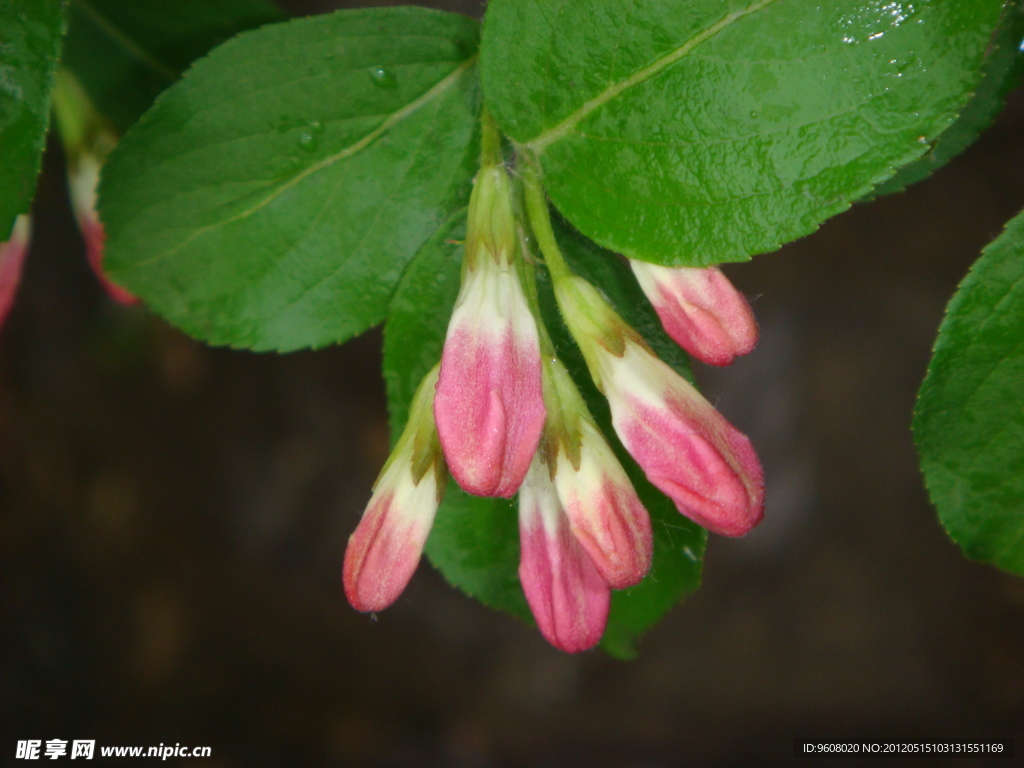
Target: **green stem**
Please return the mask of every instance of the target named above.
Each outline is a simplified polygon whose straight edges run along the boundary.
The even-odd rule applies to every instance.
[[[529,223],[553,280],[557,282],[572,275],[571,269],[566,262],[557,243],[552,228],[549,208],[545,195],[536,162],[532,157],[524,156],[521,163],[525,203]]]
[[[113,146],[104,146],[100,138],[107,128],[104,121],[75,77],[67,68],[60,67],[56,73],[55,86],[52,95],[52,104],[56,125],[69,162],[74,165],[81,152],[88,150],[103,157]]]
[[[503,158],[501,144],[501,135],[500,130],[485,105],[482,110],[481,119],[481,158],[480,162],[481,168],[503,164]]]
[[[520,273],[525,294],[537,327],[541,354],[545,358],[550,358],[555,356],[554,346],[542,317],[536,280],[536,266],[525,257],[526,249],[525,235],[520,231],[521,252],[519,262],[521,266]]]

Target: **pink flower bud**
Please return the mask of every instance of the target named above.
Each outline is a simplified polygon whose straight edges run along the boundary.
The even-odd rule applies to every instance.
[[[674,501],[680,512],[711,531],[728,536],[741,536],[750,531],[763,517],[764,496],[762,467],[748,438],[736,429],[691,385],[657,357],[634,341],[626,339],[623,355],[617,356],[596,345],[601,382],[612,412],[613,424],[624,445],[644,470],[650,481]]]
[[[548,469],[538,456],[534,460],[527,478],[520,491],[519,510],[521,555],[519,571],[520,579],[528,603],[542,634],[552,645],[566,652],[573,653],[589,649],[598,643],[604,631],[610,604],[610,589],[572,532],[569,521],[559,502],[556,490],[551,482]]]
[[[745,298],[718,268],[665,267],[637,260],[629,260],[639,284],[657,312],[666,331],[679,345],[696,358],[711,365],[722,366],[731,364],[735,357],[751,352],[757,344],[759,332],[751,307]]]
[[[402,593],[416,570],[439,503],[437,481],[434,472],[428,472],[416,483],[412,473],[412,464],[408,461],[396,460],[378,481],[366,511],[349,541],[344,560],[343,579],[346,595],[351,605],[361,612],[380,611],[390,606]]]
[[[105,232],[97,213],[97,189],[102,162],[93,153],[82,150],[69,167],[68,178],[73,210],[86,246],[87,259],[97,278],[109,296],[117,302],[128,305],[137,303],[137,298],[108,279],[102,268],[104,253]],[[115,142],[111,136],[110,143]]]
[[[570,522],[573,533],[607,584],[614,589],[622,589],[639,583],[646,575],[650,567],[653,549],[652,534],[649,516],[625,472],[601,433],[589,419],[581,421],[582,437],[579,454],[579,467],[575,468],[566,452],[559,450],[554,481],[560,501]]]
[[[447,478],[433,423],[430,404],[437,379],[437,367],[419,385],[410,410],[409,422],[377,481],[369,504],[346,549],[343,571],[343,581],[347,598],[353,607],[363,612],[384,610],[398,598],[415,572],[442,496]]]
[[[0,327],[3,324],[11,310],[23,270],[24,260],[30,244],[31,228],[31,219],[29,215],[25,214],[17,217],[9,238],[6,242],[0,243]]]
[[[437,428],[448,466],[460,486],[469,493],[482,496],[511,497],[521,484],[538,445],[545,417],[542,389],[538,330],[520,281],[516,261],[518,243],[514,233],[509,183],[503,167],[482,168],[471,201],[461,290],[447,332],[434,407]]]

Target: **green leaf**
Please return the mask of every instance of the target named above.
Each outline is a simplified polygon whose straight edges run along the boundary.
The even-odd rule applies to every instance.
[[[652,518],[656,551],[651,573],[641,585],[614,594],[611,613],[602,644],[611,654],[625,658],[633,654],[636,638],[681,598],[698,587],[706,532],[680,515],[671,502],[648,483],[613,435],[607,404],[590,380],[580,354],[559,317],[546,273],[540,270],[538,284],[547,324],[560,356],[572,372],[591,409],[633,481]],[[419,381],[440,358],[450,315],[458,295],[466,216],[463,210],[440,228],[410,264],[393,299],[385,329],[385,371],[393,435],[397,437],[406,420],[408,404]],[[485,604],[532,621],[518,579],[519,548],[517,507],[515,502],[469,496],[451,482],[426,547],[428,557],[448,581]],[[602,287],[624,316],[642,332],[657,352],[683,374],[689,376],[686,356],[666,335],[624,262],[556,222],[556,230],[568,260],[579,273]]]
[[[440,360],[449,320],[459,292],[467,212],[463,208],[443,224],[424,246],[406,270],[392,300],[385,329],[384,364],[393,441],[400,435],[408,416],[408,406],[421,379]],[[510,500],[475,497],[465,493],[452,481],[440,506],[426,548],[427,556],[451,584],[490,606],[532,621],[518,578],[519,547],[517,506]]]
[[[239,32],[284,19],[286,14],[267,0],[175,0],[171,2],[141,2],[137,0],[72,0],[63,63],[71,68],[99,109],[121,134],[141,116],[159,94],[177,80],[188,65]]]
[[[34,192],[49,120],[49,102],[64,29],[63,3],[58,0],[0,0],[0,241],[6,240],[17,216],[28,211]]]
[[[438,511],[432,531],[425,548],[428,558],[438,568],[449,583],[488,606],[508,612],[531,624],[533,620],[519,581],[519,537],[517,500],[486,498],[471,496],[460,489],[454,480],[450,480],[446,495]]]
[[[125,136],[108,160],[100,190],[100,212],[108,231],[107,274],[188,333],[215,344],[284,351],[341,342],[381,321],[404,267],[441,221],[466,201],[476,153],[479,100],[475,68],[476,22],[461,16],[409,7],[340,12],[266,27],[240,35],[195,64]]]
[[[1003,234],[985,249],[950,303],[915,410],[914,431],[926,483],[945,529],[968,556],[1024,576],[1024,410],[1021,397],[1024,380],[1024,213],[1011,220]]]
[[[440,359],[450,317],[460,289],[461,269],[466,231],[466,208],[462,207],[446,220],[422,247],[405,271],[391,301],[384,330],[384,376],[387,389],[391,429],[394,441],[399,436],[408,418],[408,409],[420,381]]]
[[[504,131],[519,144],[540,155],[547,190],[555,204],[580,231],[609,249],[657,263],[700,265],[742,260],[809,233],[919,155],[955,118],[976,87],[985,52],[1000,16],[1001,0],[935,0],[931,2],[844,0],[823,4],[815,0],[655,0],[649,2],[524,0],[491,0],[485,20],[481,50],[481,75],[487,104]]]
[[[872,197],[898,192],[932,174],[973,144],[983,130],[988,127],[1002,109],[1007,95],[1019,85],[1024,74],[1024,58],[1020,46],[1024,36],[1024,8],[1018,2],[1007,5],[996,36],[987,51],[982,78],[977,90],[956,121],[933,142],[932,147],[924,156],[899,170],[897,174],[874,190]]]

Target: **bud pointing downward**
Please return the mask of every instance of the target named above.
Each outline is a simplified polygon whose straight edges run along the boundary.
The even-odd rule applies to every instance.
[[[571,524],[573,533],[607,584],[614,589],[622,589],[639,583],[646,575],[650,567],[653,549],[651,526],[649,516],[621,465],[596,427],[589,420],[583,422],[579,469],[573,467],[565,452],[559,452],[555,484],[561,502]]]
[[[622,589],[639,583],[649,571],[653,549],[652,534],[649,516],[625,472],[592,417],[567,370],[556,356],[545,359],[545,395],[549,416],[542,445],[548,465],[555,467],[554,482],[559,501],[569,519],[572,531],[607,584],[614,589]]]
[[[723,366],[731,364],[736,357],[751,352],[757,344],[759,332],[751,307],[745,298],[718,268],[667,267],[630,259],[630,264],[640,286],[656,310],[666,331],[682,348],[701,361],[712,365]]]
[[[95,275],[111,298],[122,304],[137,304],[138,298],[109,280],[103,270],[105,232],[98,216],[96,204],[97,197],[96,193],[102,164],[98,157],[88,150],[82,150],[69,165],[68,180],[73,209],[86,246],[87,259]],[[111,145],[117,141],[111,136],[109,141]]]
[[[762,467],[748,438],[732,426],[694,387],[646,349],[628,340],[621,358],[605,351],[601,358],[602,380],[611,409],[615,428],[627,449],[641,466],[652,483],[673,500],[680,512],[711,531],[728,536],[742,536],[762,520],[764,500]]]
[[[413,402],[407,426],[377,481],[369,504],[346,549],[343,574],[346,596],[353,607],[361,611],[379,611],[391,605],[405,588],[416,569],[442,495],[447,476],[434,429],[430,406],[437,375],[436,367],[420,385]]]
[[[492,166],[481,169],[471,200],[461,289],[447,332],[434,408],[438,432],[450,470],[462,489],[475,495],[511,497],[522,483],[540,438],[545,416],[541,387],[541,365],[537,327],[521,284],[516,261],[518,245],[515,233],[508,176],[501,166]]]
[[[565,318],[584,355],[593,378],[609,401],[614,428],[628,451],[640,465],[651,482],[674,501],[680,512],[712,531],[726,536],[742,536],[763,518],[764,497],[762,468],[748,438],[733,427],[696,389],[649,350],[635,331],[620,317],[597,290],[582,278],[568,275],[555,282],[556,293]]]
[[[553,646],[570,653],[587,650],[598,643],[604,631],[610,604],[610,589],[572,533],[568,519],[560,504],[547,468],[538,456],[534,460],[527,478],[520,491],[519,512],[521,555],[519,574],[525,596],[542,634]]]

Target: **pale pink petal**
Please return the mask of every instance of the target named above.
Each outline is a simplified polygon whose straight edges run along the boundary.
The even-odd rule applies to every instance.
[[[646,575],[650,567],[653,549],[650,519],[632,484],[602,435],[592,424],[584,420],[579,469],[575,469],[563,451],[559,453],[555,483],[559,498],[571,524],[572,531],[607,584],[615,590],[638,584]]]
[[[610,589],[570,529],[569,521],[559,504],[557,494],[548,476],[546,467],[537,460],[520,493],[520,580],[528,603],[543,636],[554,646],[571,654],[594,647],[600,640],[606,624],[610,603]]]
[[[27,215],[21,215],[16,220],[9,239],[5,242],[0,244],[0,327],[4,323],[12,308],[23,269],[25,257],[29,247],[31,231],[31,218]]]
[[[697,359],[709,364],[719,366],[729,365],[736,357],[751,352],[757,344],[759,332],[752,310],[747,300],[718,268],[666,267],[635,260],[629,261],[641,287],[657,312],[667,333],[682,347]]]
[[[675,501],[680,512],[712,531],[726,536],[742,536],[763,518],[764,496],[763,470],[748,438],[732,426],[688,382],[643,348],[629,341],[621,358],[605,352],[602,358],[602,379],[612,412],[614,426],[627,449],[644,470],[651,482]]]

